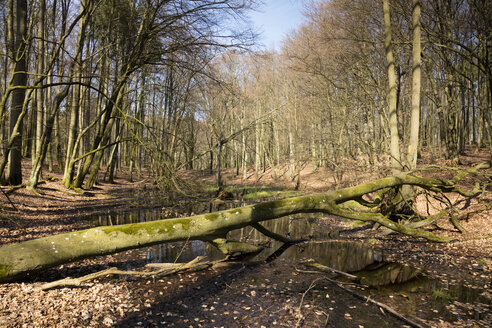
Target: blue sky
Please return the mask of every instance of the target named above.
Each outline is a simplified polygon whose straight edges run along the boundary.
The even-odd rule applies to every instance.
[[[300,25],[303,20],[302,12],[303,6],[303,0],[264,0],[264,5],[259,8],[257,12],[252,12],[250,15],[252,21],[256,29],[261,33],[261,37],[259,41],[262,44],[268,49],[274,49],[279,50],[281,46],[281,41],[288,32]]]

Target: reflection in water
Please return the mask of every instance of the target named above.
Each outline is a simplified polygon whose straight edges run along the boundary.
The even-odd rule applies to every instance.
[[[490,295],[486,289],[468,287],[466,281],[454,281],[450,283],[446,280],[430,279],[424,276],[420,276],[416,279],[413,279],[402,283],[380,287],[376,290],[370,290],[371,294],[377,294],[381,296],[386,300],[394,300],[395,304],[400,310],[405,315],[431,320],[438,312],[441,319],[451,322],[456,322],[464,319],[483,320],[490,314],[492,301]]]
[[[168,262],[188,262],[199,256],[206,256],[210,261],[221,259],[224,257],[221,252],[211,245],[201,241],[194,240],[194,241],[171,243],[166,243],[152,246],[145,250],[147,262],[152,262],[161,263]]]
[[[484,291],[464,287],[462,283],[456,283],[452,285],[423,277],[418,270],[408,265],[385,262],[382,254],[360,243],[332,240],[338,237],[338,231],[330,231],[328,227],[319,223],[315,214],[298,214],[291,216],[263,222],[263,227],[292,239],[307,239],[309,242],[286,247],[277,252],[283,244],[267,237],[250,227],[229,232],[228,238],[246,242],[267,245],[264,251],[257,255],[256,259],[266,259],[273,254],[296,264],[301,260],[313,258],[316,262],[335,269],[357,275],[364,285],[379,287],[376,292],[373,288],[371,293],[394,295],[396,293],[404,293],[411,308],[408,313],[419,316],[418,310],[422,305],[423,294],[432,300],[428,295],[437,290],[444,290],[456,301],[468,304],[481,303],[490,304],[490,299],[485,299],[481,296]],[[143,209],[121,214],[110,214],[94,218],[96,225],[112,225],[142,222],[217,211],[245,205],[244,203],[232,202],[220,203],[198,202],[189,207],[189,204],[170,208]],[[222,259],[223,255],[212,246],[201,241],[187,241],[183,242],[166,243],[124,253],[128,260],[145,258],[149,262],[187,262],[198,256],[206,256],[210,260]],[[450,313],[449,319],[456,320],[460,317],[446,309],[446,303],[441,300],[432,299],[433,304],[424,304],[433,308],[439,308],[440,313]]]
[[[299,245],[298,247],[288,250],[286,256],[297,261],[306,258],[311,258],[323,265],[345,272],[354,272],[359,271],[374,263],[378,263],[383,260],[383,255],[359,243],[343,241],[333,241],[316,242]]]
[[[357,276],[361,279],[361,283],[372,287],[393,284],[399,284],[411,280],[419,275],[421,271],[418,269],[409,265],[391,262],[381,262],[376,265],[372,265],[357,273]]]
[[[331,231],[325,226],[321,226],[315,215],[311,214],[298,214],[261,223],[266,228],[276,233],[281,234],[292,239],[305,239],[311,241],[290,247],[282,247],[283,243],[270,239],[252,227],[247,227],[229,232],[228,238],[250,243],[266,245],[265,250],[256,256],[256,260],[272,259],[271,255],[275,253],[274,258],[280,257],[295,262],[311,258],[319,263],[344,272],[357,272],[364,284],[372,286],[382,285],[406,281],[416,276],[418,271],[410,267],[394,263],[387,263],[383,261],[383,255],[362,244],[344,241],[329,240],[338,236],[338,231]],[[198,202],[191,205],[162,208],[145,209],[121,214],[110,214],[97,217],[97,225],[111,225],[142,222],[198,213],[211,212],[246,205],[238,202],[220,203]],[[136,250],[140,257],[143,251],[148,262],[187,262],[198,256],[205,256],[211,260],[221,259],[224,255],[208,243],[194,240],[190,241],[160,244],[140,250]]]
[[[209,202],[198,202],[191,204],[169,208],[140,209],[132,212],[102,215],[94,217],[94,224],[99,226],[137,223],[196,214],[213,212],[247,205],[246,203],[232,202],[223,202],[219,203]],[[317,222],[316,215],[299,214],[268,221],[261,223],[264,227],[272,231],[283,235],[291,239],[325,240],[338,236],[338,232],[329,230],[325,227],[321,228]],[[214,247],[207,243],[196,241],[166,243],[146,248],[145,258],[150,262],[183,262],[188,261],[198,256],[205,256],[212,260],[223,258],[222,254]],[[252,227],[246,227],[242,229],[233,230],[228,233],[227,238],[255,244],[267,245],[264,251],[259,254],[256,259],[265,259],[282,246],[281,242],[270,239]],[[301,258],[301,256],[295,256],[295,252],[289,251],[283,257]],[[317,247],[322,250],[322,246],[312,246],[312,252],[316,252]],[[357,249],[350,254],[357,254]],[[134,250],[140,254],[142,250]],[[343,252],[337,256],[345,256]],[[306,248],[311,246],[302,246]]]
[[[320,226],[315,214],[297,214],[294,215],[264,222],[262,224],[265,228],[292,239],[304,239],[323,242],[306,243],[288,248],[281,256],[295,261],[305,258],[312,258],[322,264],[342,271],[351,272],[362,270],[370,264],[382,262],[382,255],[359,243],[329,240],[338,236],[338,231],[331,231],[325,226]],[[109,214],[97,217],[96,225],[113,225],[143,222],[190,214],[211,212],[246,205],[242,203],[232,202],[226,203],[198,202],[191,205],[164,208],[142,209],[130,212],[117,214]],[[151,247],[147,250],[146,257],[149,262],[161,262],[188,261],[197,256],[206,256],[212,259],[221,258],[220,253],[213,247],[206,243],[199,241],[190,241],[186,242],[167,243]],[[270,239],[252,227],[247,227],[229,232],[228,238],[245,242],[267,245],[266,249],[258,255],[258,259],[265,259],[282,246],[281,242]]]

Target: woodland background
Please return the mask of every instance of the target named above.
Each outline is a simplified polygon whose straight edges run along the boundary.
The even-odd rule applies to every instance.
[[[485,0],[366,1],[328,0],[306,2],[304,24],[288,36],[279,52],[257,50],[247,12],[259,4],[249,0],[151,0],[145,1],[123,0],[10,0],[0,2],[0,132],[0,173],[3,184],[26,184],[33,189],[38,184],[43,171],[58,168],[64,172],[63,182],[67,188],[90,188],[101,178],[112,182],[122,165],[130,168],[130,179],[148,169],[162,188],[166,190],[180,188],[179,171],[183,169],[215,170],[218,186],[222,185],[221,169],[234,168],[234,174],[246,179],[249,169],[254,168],[256,174],[270,167],[276,176],[279,165],[288,163],[290,180],[295,181],[302,163],[311,162],[316,167],[328,167],[341,179],[346,161],[351,160],[368,169],[391,161],[394,169],[413,168],[412,160],[405,153],[430,151],[432,158],[457,159],[463,151],[491,147],[492,31],[492,4]],[[29,176],[21,176],[21,158],[31,158],[33,166]],[[418,71],[419,87],[411,87]]]

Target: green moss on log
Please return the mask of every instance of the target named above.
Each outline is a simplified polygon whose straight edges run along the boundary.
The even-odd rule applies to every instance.
[[[123,233],[129,235],[145,234],[152,235],[163,234],[165,233],[170,234],[174,233],[178,229],[185,230],[185,231],[189,230],[192,221],[188,218],[183,218],[181,219],[174,219],[155,221],[147,222],[144,224],[135,223],[115,226],[102,227],[99,229],[108,235],[115,233]]]
[[[210,243],[219,249],[224,255],[229,256],[239,257],[249,255],[257,254],[263,250],[263,247],[253,245],[233,240],[228,240],[224,238],[217,238],[210,241]]]
[[[212,213],[210,214],[205,214],[204,217],[205,219],[213,222],[214,221],[220,218],[220,215],[216,213]]]
[[[357,186],[329,192],[319,195],[299,197],[267,202],[214,213],[189,217],[115,226],[101,227],[46,237],[0,247],[0,281],[11,281],[30,273],[43,270],[57,265],[95,256],[104,255],[161,243],[183,240],[202,240],[209,241],[220,236],[225,236],[227,232],[257,223],[299,213],[325,213],[350,219],[375,222],[400,233],[415,237],[421,237],[431,241],[442,242],[450,241],[449,238],[438,236],[426,231],[413,229],[392,221],[383,213],[361,211],[348,202],[343,209],[341,204],[352,200],[357,200],[365,194],[404,185],[415,185],[429,190],[448,191],[456,189],[449,181],[417,177],[411,174],[403,174],[396,177],[384,178]]]
[[[10,266],[8,265],[0,264],[0,281],[3,277],[7,277],[10,271]]]

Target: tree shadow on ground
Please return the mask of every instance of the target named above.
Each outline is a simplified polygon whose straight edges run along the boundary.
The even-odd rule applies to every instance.
[[[283,325],[293,327],[299,323],[303,326],[318,327],[334,326],[339,327],[352,327],[360,324],[366,327],[400,327],[403,323],[386,315],[370,304],[366,304],[349,294],[342,291],[319,275],[305,274],[297,274],[292,263],[283,263],[279,265],[274,264],[239,265],[224,271],[210,269],[189,274],[180,274],[155,281],[141,280],[136,282],[131,292],[142,307],[130,312],[116,323],[116,327],[243,327]],[[312,282],[319,279],[313,287]],[[346,314],[350,312],[350,319]]]

